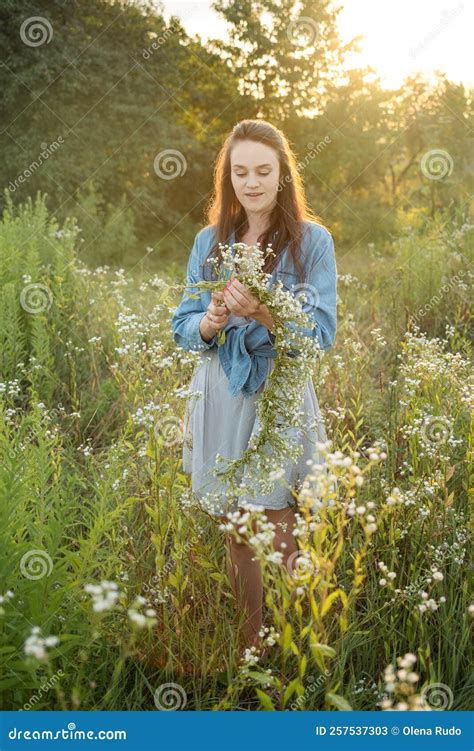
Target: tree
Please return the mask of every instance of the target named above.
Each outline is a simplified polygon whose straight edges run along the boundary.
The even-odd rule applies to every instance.
[[[337,32],[336,21],[340,8],[334,8],[329,0],[315,0],[299,2],[292,0],[246,0],[236,3],[231,0],[215,0],[212,7],[224,17],[229,25],[230,43],[216,42],[215,46],[232,65],[240,80],[242,93],[254,96],[259,102],[258,115],[280,124],[297,115],[321,112],[324,107],[327,80],[336,75],[346,52],[353,48],[354,40],[346,45],[342,45]]]

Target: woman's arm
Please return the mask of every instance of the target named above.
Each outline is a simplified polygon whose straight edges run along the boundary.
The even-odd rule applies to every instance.
[[[206,343],[210,343],[216,336],[216,330],[205,314],[205,316],[199,321],[199,328],[200,334],[202,338]]]
[[[315,224],[311,224],[311,250],[314,260],[310,261],[304,284],[300,289],[303,311],[307,313],[314,323],[312,328],[303,327],[290,322],[286,325],[291,331],[299,331],[305,335],[318,339],[320,347],[323,351],[328,349],[334,344],[337,327],[337,270],[333,238],[327,230]],[[290,350],[294,357],[298,354],[300,350]]]
[[[260,303],[259,308],[253,316],[259,323],[267,328],[272,335],[275,324],[271,314],[268,308],[265,304]]]
[[[171,325],[174,340],[177,345],[188,351],[200,351],[209,349],[216,344],[216,334],[208,339],[212,332],[206,317],[207,310],[203,308],[201,296],[190,298],[187,293],[188,287],[191,294],[199,291],[197,287],[193,288],[192,284],[200,280],[199,264],[200,237],[202,230],[195,237],[194,242],[187,265],[187,289],[173,315]]]

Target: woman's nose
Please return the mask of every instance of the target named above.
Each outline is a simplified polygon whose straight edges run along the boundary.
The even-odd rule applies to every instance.
[[[257,187],[259,187],[259,182],[257,178],[255,177],[249,176],[246,185],[249,189]]]

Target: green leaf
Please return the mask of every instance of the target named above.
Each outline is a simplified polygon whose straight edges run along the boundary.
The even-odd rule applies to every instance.
[[[304,654],[299,665],[299,674],[301,678],[304,677],[306,671],[307,665],[307,658]]]
[[[288,701],[294,693],[298,693],[300,696],[304,694],[304,688],[299,678],[295,678],[290,682],[285,690],[283,698],[283,707],[286,707]]]
[[[209,576],[216,581],[220,582],[224,582],[225,581],[225,577],[224,574],[216,572],[212,572]]]
[[[263,709],[271,711],[276,711],[275,707],[270,697],[263,691],[257,688],[255,690],[263,708]]]
[[[331,658],[336,656],[336,650],[328,645],[317,643],[312,645],[313,647],[318,649],[320,653],[324,655],[324,656],[331,657]]]
[[[353,711],[352,707],[349,703],[343,696],[336,694],[330,693],[326,693],[326,701],[332,706],[341,711]]]
[[[290,646],[292,641],[292,629],[291,624],[287,623],[284,629],[283,636],[283,640],[282,644],[283,650],[287,650]]]
[[[266,687],[267,684],[272,685],[277,685],[278,681],[275,677],[269,674],[265,673],[260,673],[256,671],[249,671],[245,674],[252,679]]]
[[[347,603],[347,597],[341,589],[337,589],[329,595],[325,600],[322,606],[321,611],[321,617],[324,617],[329,611],[334,601],[339,597],[343,600],[345,596]]]
[[[294,641],[291,641],[290,646],[291,651],[298,657],[300,656],[300,652],[297,646]]]
[[[311,631],[310,636],[310,647],[313,658],[323,674],[326,671],[325,658],[331,658],[337,655],[335,650],[328,645],[322,644],[318,642],[315,633]]]
[[[300,635],[301,640],[304,639],[311,629],[312,626],[311,623],[310,623],[301,630]]]

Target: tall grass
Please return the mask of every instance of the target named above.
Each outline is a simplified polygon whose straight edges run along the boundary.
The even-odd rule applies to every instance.
[[[466,570],[467,519],[472,437],[469,418],[472,399],[470,316],[466,287],[471,282],[472,228],[455,220],[426,223],[414,233],[402,231],[389,248],[369,248],[357,276],[339,265],[339,328],[336,346],[326,356],[314,380],[332,444],[326,448],[329,477],[311,466],[300,501],[299,558],[290,569],[280,564],[272,545],[272,530],[257,513],[249,515],[261,528],[256,554],[261,561],[266,591],[265,629],[270,650],[266,657],[237,651],[238,620],[225,568],[222,530],[195,504],[180,463],[185,391],[197,357],[176,348],[170,333],[170,316],[178,301],[158,276],[137,282],[133,274],[101,267],[91,270],[80,261],[77,224],[70,219],[60,228],[40,197],[16,209],[9,203],[0,226],[0,614],[1,706],[5,709],[155,709],[170,701],[187,709],[375,709],[392,697],[422,693],[435,683],[444,683],[453,709],[468,708],[469,662],[469,597]],[[416,655],[416,679],[387,688],[385,669],[408,652]],[[317,515],[307,513],[304,499],[321,499]]]

